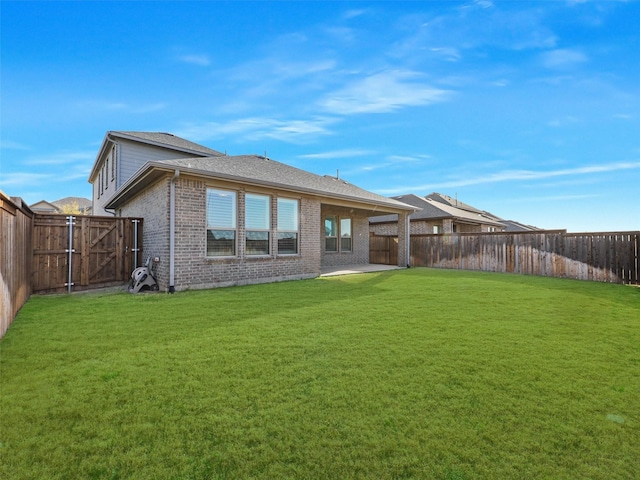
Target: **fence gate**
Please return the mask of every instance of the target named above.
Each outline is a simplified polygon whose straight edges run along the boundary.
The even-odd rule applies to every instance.
[[[129,218],[113,217],[50,215],[37,214],[34,219],[33,239],[32,286],[34,293],[58,292],[84,290],[122,284],[128,280],[131,273],[136,266],[141,264],[142,220]]]
[[[398,236],[388,236],[374,235],[370,235],[370,240],[369,263],[375,264],[398,265]]]

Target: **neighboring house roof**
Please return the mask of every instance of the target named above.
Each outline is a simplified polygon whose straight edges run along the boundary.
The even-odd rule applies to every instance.
[[[41,200],[29,206],[32,211],[37,212],[47,212],[54,213],[59,211],[58,207],[52,203],[45,200]]]
[[[107,131],[97,155],[91,172],[89,176],[89,181],[92,182],[98,172],[101,157],[102,157],[109,142],[119,139],[129,140],[149,145],[173,150],[184,153],[187,156],[224,156],[223,153],[174,135],[170,133],[158,132],[116,131]]]
[[[38,212],[60,213],[65,205],[77,204],[80,211],[90,211],[92,207],[92,201],[83,197],[66,197],[52,202],[44,200],[35,203],[30,206],[31,210]]]
[[[508,220],[500,220],[506,227],[505,232],[513,232],[532,231],[541,230],[537,227],[523,224],[516,221]]]
[[[259,186],[264,186],[329,198],[346,200],[364,204],[370,209],[375,211],[379,208],[382,212],[397,211],[410,211],[414,208],[397,200],[388,198],[365,190],[335,177],[317,175],[276,161],[262,156],[254,155],[222,156],[177,159],[148,162],[129,179],[107,203],[106,208],[116,208],[164,175],[178,171],[183,174],[226,180]]]
[[[447,195],[441,194],[437,192],[433,192],[425,197],[426,198],[445,205],[458,208],[467,211],[481,214],[485,212],[465,203],[461,202],[456,198],[451,197]]]
[[[410,215],[410,221],[425,220],[430,220],[450,218],[457,219],[461,221],[491,225],[503,227],[501,222],[491,218],[479,210],[472,207],[473,211],[458,208],[436,200],[426,197],[421,197],[413,194],[393,197],[392,198],[401,202],[414,206],[419,210]],[[396,222],[398,219],[396,214],[380,216],[370,218],[370,223],[383,223]]]
[[[65,197],[65,198],[52,202],[52,204],[59,208],[61,208],[67,205],[73,204],[77,204],[80,210],[91,209],[92,205],[92,200],[82,197]]]

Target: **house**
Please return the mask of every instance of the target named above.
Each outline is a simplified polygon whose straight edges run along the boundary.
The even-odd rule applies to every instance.
[[[259,155],[229,156],[167,133],[115,132],[106,133],[89,179],[93,186],[94,210],[119,216],[143,218],[143,256],[160,260],[154,264],[160,289],[168,291],[317,277],[324,267],[369,263],[369,217],[379,213],[396,215],[401,225],[408,225],[408,215],[415,209],[410,205],[369,192],[336,177],[316,175]],[[408,258],[408,233],[406,227],[399,237],[398,265],[406,266]]]
[[[51,202],[43,200],[30,205],[31,210],[37,213],[65,213],[72,209],[75,213],[89,215],[92,211],[92,201],[86,198],[80,197],[67,197]]]
[[[444,195],[433,193],[425,197],[421,197],[413,194],[392,197],[393,199],[415,207],[416,211],[410,215],[410,234],[494,232],[504,231],[506,227],[498,218],[492,215]],[[392,215],[377,216],[370,218],[370,232],[377,235],[398,235],[397,225],[398,219],[397,215]]]
[[[50,214],[55,213],[61,213],[58,207],[52,203],[45,200],[40,201],[28,206],[33,212]]]
[[[519,222],[511,220],[500,220],[505,226],[505,232],[518,232],[537,231],[541,229],[538,227],[523,224]]]

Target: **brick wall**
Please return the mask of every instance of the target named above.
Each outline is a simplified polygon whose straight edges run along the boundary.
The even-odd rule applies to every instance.
[[[143,229],[143,241],[142,258],[146,261],[147,257],[157,257],[161,260],[155,266],[155,273],[159,284],[168,288],[169,276],[169,176],[148,188],[129,202],[118,211],[118,216],[139,217],[144,218]]]
[[[229,258],[206,257],[206,183],[199,181],[182,179],[178,182],[177,195],[177,229],[181,233],[176,248],[176,289],[197,288],[205,288],[317,277],[320,273],[320,257],[318,237],[320,212],[320,201],[309,198],[291,196],[270,192],[260,191],[255,193],[268,194],[271,198],[271,213],[270,254],[266,256],[253,256],[245,254],[245,238],[244,221],[245,194],[254,192],[245,189],[229,188],[237,192],[237,257]],[[289,198],[297,198],[300,202],[299,255],[278,255],[276,227],[277,223],[277,195]]]

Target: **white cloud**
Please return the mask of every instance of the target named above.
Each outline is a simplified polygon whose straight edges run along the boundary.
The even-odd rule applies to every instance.
[[[527,202],[554,201],[560,201],[581,200],[593,198],[601,198],[605,196],[601,194],[569,194],[567,195],[538,196],[525,198],[521,197],[512,198],[508,201],[511,203]]]
[[[3,188],[10,187],[16,187],[16,189],[22,187],[27,188],[39,184],[52,181],[55,177],[55,175],[42,173],[22,172],[10,172],[8,173],[3,173],[1,184]]]
[[[431,155],[421,154],[409,156],[403,155],[391,155],[386,158],[394,164],[403,163],[415,163],[420,162],[431,159]]]
[[[347,20],[349,19],[358,17],[368,12],[366,11],[368,10],[360,9],[352,9],[354,10],[349,10],[345,12],[342,16],[343,19]]]
[[[84,163],[88,162],[92,163],[95,158],[96,152],[94,151],[79,151],[75,152],[63,152],[52,154],[39,156],[35,156],[27,158],[24,163],[28,165],[65,165],[77,163]]]
[[[446,90],[438,89],[414,80],[421,75],[414,72],[403,70],[393,70],[381,72],[353,82],[344,88],[328,95],[320,102],[321,107],[331,113],[345,115],[364,113],[381,113],[395,111],[402,108],[414,106],[422,106],[447,100],[453,92]]]
[[[86,100],[77,103],[77,106],[83,109],[94,111],[98,110],[107,111],[116,111],[131,114],[143,114],[150,113],[162,110],[166,108],[166,104],[160,102],[145,104],[133,104],[121,101]]]
[[[451,62],[455,62],[459,61],[462,57],[461,53],[457,48],[449,47],[433,47],[429,50],[442,56],[444,60]]]
[[[311,154],[300,155],[299,158],[308,159],[328,159],[345,158],[362,156],[375,154],[376,152],[371,150],[357,149],[344,149],[342,150],[337,150]]]
[[[30,150],[30,147],[20,143],[8,140],[2,139],[0,139],[0,148],[4,149],[21,150]]]
[[[187,125],[176,134],[196,141],[200,141],[233,137],[237,140],[257,140],[268,138],[294,143],[305,143],[315,139],[320,136],[328,135],[334,133],[327,127],[338,120],[324,117],[320,117],[308,120],[290,120],[286,121],[269,118],[252,117],[234,120],[226,123],[212,122]]]
[[[211,63],[209,56],[202,54],[188,54],[184,55],[178,56],[178,60],[184,63],[200,66],[204,66],[205,67],[210,65]]]
[[[580,122],[579,118],[573,116],[567,115],[567,116],[556,118],[548,122],[547,125],[551,127],[557,128],[566,126],[573,125]]]
[[[588,61],[588,57],[583,53],[577,50],[569,49],[556,49],[542,54],[541,57],[542,63],[546,68],[555,69],[561,69],[570,68]]]
[[[421,185],[407,186],[400,188],[384,190],[379,191],[383,194],[395,194],[408,191],[422,191],[443,188],[452,188],[483,184],[520,181],[528,181],[565,176],[575,176],[627,170],[640,169],[640,161],[636,162],[623,162],[600,165],[594,165],[576,168],[544,171],[522,170],[510,170],[502,171],[478,177],[469,177]]]

